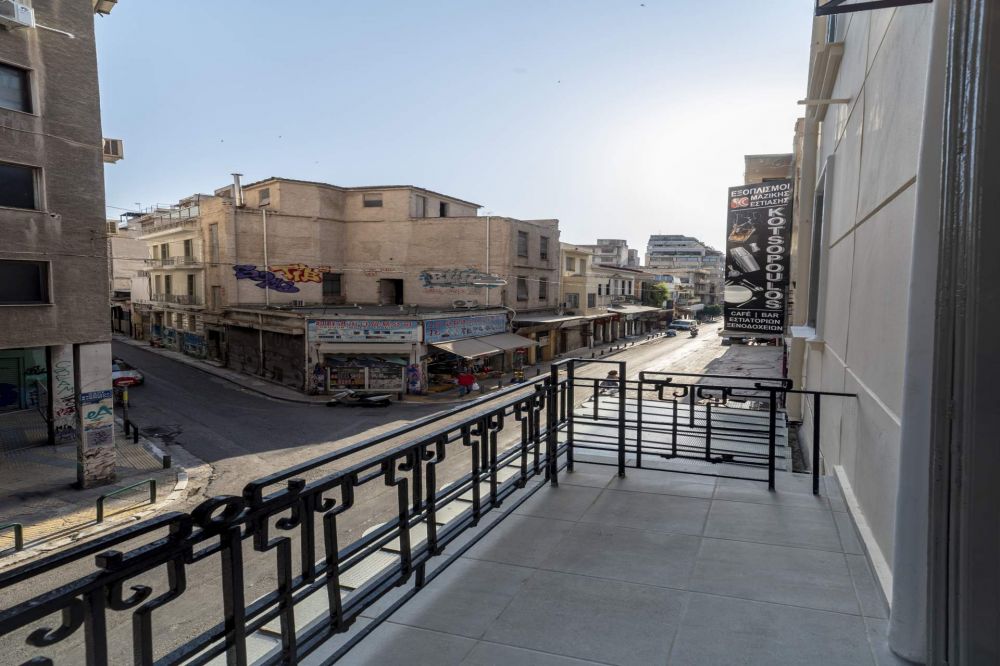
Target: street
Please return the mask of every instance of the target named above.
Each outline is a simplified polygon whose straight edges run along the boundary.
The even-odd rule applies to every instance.
[[[161,440],[175,455],[179,446],[211,465],[214,471],[206,486],[182,503],[174,503],[168,510],[190,510],[205,498],[225,494],[239,495],[246,482],[339,449],[355,441],[382,433],[421,417],[451,409],[455,405],[395,404],[385,409],[336,409],[272,400],[152,352],[116,342],[113,352],[143,372],[146,383],[130,390],[130,417],[147,433],[159,433]],[[190,566],[188,576],[193,583],[181,597],[156,613],[155,654],[161,655],[202,632],[221,617],[217,557]],[[631,347],[607,358],[628,363],[628,379],[636,378],[641,370],[699,372],[726,351],[716,334],[719,325],[705,325],[697,338],[682,334],[670,339],[665,337]],[[355,508],[343,515],[337,527],[342,546],[358,538],[363,530],[391,519],[396,511],[395,490],[381,483],[368,483],[357,491]],[[274,556],[245,548],[243,566],[248,600],[275,589]],[[131,642],[130,613],[110,613],[107,619],[111,658],[114,663],[128,662]],[[91,562],[76,562],[39,583],[49,589],[94,571]],[[468,473],[468,456],[452,455],[441,466],[440,485]],[[51,651],[71,661],[82,649],[83,634],[78,632]],[[7,636],[0,644],[15,660],[31,657],[14,636]],[[160,591],[166,583],[164,571],[150,571],[136,579]],[[20,602],[37,590],[19,588],[10,589],[5,605]],[[580,369],[579,377],[604,377],[609,366],[596,364]],[[508,428],[498,446],[501,451],[518,441],[519,428]],[[314,471],[317,477],[349,463],[345,460]],[[582,386],[576,393],[577,402],[583,402],[592,391]],[[365,459],[389,445],[379,445],[355,458]],[[471,411],[436,425],[469,418]],[[119,544],[123,552],[138,544]]]

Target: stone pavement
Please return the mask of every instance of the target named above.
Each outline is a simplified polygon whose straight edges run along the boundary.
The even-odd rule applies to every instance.
[[[35,446],[0,455],[0,525],[18,523],[22,525],[25,550],[16,553],[13,528],[0,531],[0,568],[67,545],[99,532],[141,519],[153,512],[162,510],[170,503],[187,495],[188,471],[177,463],[167,470],[163,468],[161,452],[149,443],[136,444],[126,437],[119,423],[116,427],[117,479],[114,484],[83,490],[76,489],[76,444]],[[96,503],[99,496],[148,479],[156,481],[157,503],[151,506],[148,484],[105,500],[105,519],[100,525],[96,521]]]
[[[183,353],[149,345],[148,341],[137,340],[116,334],[114,340],[169,358],[230,382],[245,389],[273,399],[303,404],[324,404],[330,400],[328,395],[309,395],[272,381],[234,371],[212,362],[194,358]],[[484,390],[475,394],[460,397],[457,385],[454,389],[427,395],[406,395],[402,402],[441,404],[454,404],[469,401],[511,383],[513,373],[508,372],[497,378],[491,378],[481,382]],[[573,356],[588,357],[592,354],[607,356],[664,336],[662,332],[633,337],[599,345],[591,349],[582,349],[558,356],[555,360]],[[532,379],[549,368],[545,363],[525,368],[525,378]]]

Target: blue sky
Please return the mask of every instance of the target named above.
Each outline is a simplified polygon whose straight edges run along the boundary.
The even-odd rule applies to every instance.
[[[623,237],[643,252],[649,233],[688,233],[722,247],[726,188],[742,182],[743,154],[789,152],[807,70],[811,4],[810,0],[358,0],[162,2],[123,0],[110,16],[96,19],[105,135],[125,140],[126,159],[106,169],[107,205],[128,208],[168,202],[228,184],[230,172],[241,171],[247,182],[274,175],[346,185],[413,184],[483,204],[482,212],[524,218],[560,218],[563,241],[585,243],[600,237]]]

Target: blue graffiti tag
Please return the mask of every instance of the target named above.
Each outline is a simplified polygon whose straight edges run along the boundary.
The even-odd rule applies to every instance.
[[[293,293],[301,291],[293,282],[279,277],[272,272],[259,270],[256,265],[234,265],[234,271],[236,279],[247,279],[255,281],[257,287],[284,293]]]

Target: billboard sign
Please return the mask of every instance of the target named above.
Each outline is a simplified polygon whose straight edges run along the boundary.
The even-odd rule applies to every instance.
[[[484,336],[507,332],[507,314],[493,314],[486,315],[424,320],[424,334],[426,343],[431,343],[464,338]]]
[[[789,269],[789,256],[791,239],[792,182],[789,178],[729,188],[727,223],[727,246],[725,272],[724,311],[725,331],[777,335],[783,335],[785,328],[788,286],[790,282]]]
[[[357,319],[331,319],[327,320],[307,320],[308,342],[332,343],[347,342],[384,342],[388,341],[401,342],[418,342],[420,330],[419,322],[414,320],[379,320]]]

